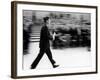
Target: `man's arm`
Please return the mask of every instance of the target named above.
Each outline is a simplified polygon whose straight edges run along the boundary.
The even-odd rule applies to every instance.
[[[50,34],[48,29],[45,27],[44,26],[41,30],[41,34],[43,39],[46,39],[53,40],[53,38]]]
[[[50,40],[53,40],[53,37],[48,31],[47,35]]]
[[[50,33],[48,29],[47,30],[47,36],[49,40],[53,40],[53,37]]]

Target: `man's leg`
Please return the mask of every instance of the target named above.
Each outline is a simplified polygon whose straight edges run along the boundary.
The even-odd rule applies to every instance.
[[[44,52],[44,49],[40,49],[40,51],[37,57],[34,61],[31,66],[31,70],[32,69],[36,68],[37,65],[43,56]]]
[[[52,54],[50,50],[50,48],[48,48],[47,50],[46,48],[46,53],[48,57],[52,64],[53,66],[55,63],[55,61],[53,59]]]

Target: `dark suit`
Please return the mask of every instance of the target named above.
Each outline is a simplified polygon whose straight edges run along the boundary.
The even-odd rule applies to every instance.
[[[40,51],[37,57],[34,62],[33,62],[31,66],[32,68],[36,68],[37,65],[43,56],[45,52],[46,53],[48,57],[52,64],[53,66],[55,62],[52,57],[52,53],[51,53],[49,40],[52,40],[53,39],[49,32],[49,31],[46,25],[42,27],[40,35],[40,41],[39,48],[40,46]]]

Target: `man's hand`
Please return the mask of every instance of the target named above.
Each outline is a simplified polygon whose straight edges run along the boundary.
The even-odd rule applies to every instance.
[[[52,36],[53,36],[53,40],[55,40],[56,33],[54,32]]]

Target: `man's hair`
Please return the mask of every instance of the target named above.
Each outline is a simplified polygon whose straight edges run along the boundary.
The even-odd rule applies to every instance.
[[[50,17],[45,17],[43,19],[45,23],[49,18]]]

